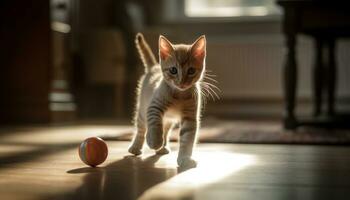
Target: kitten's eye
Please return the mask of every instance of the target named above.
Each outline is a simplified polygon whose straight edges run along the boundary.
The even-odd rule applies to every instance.
[[[193,75],[196,71],[196,69],[192,67],[190,68],[189,68],[187,72],[189,75]]]
[[[177,74],[177,68],[175,67],[171,67],[169,70],[170,73],[174,75]]]

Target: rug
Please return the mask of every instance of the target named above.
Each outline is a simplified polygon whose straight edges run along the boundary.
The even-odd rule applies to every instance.
[[[345,145],[350,144],[350,130],[329,130],[318,128],[300,128],[295,131],[288,131],[282,128],[281,122],[277,121],[264,121],[246,120],[242,121],[238,120],[222,120],[213,119],[203,122],[198,137],[198,143],[241,143],[264,144],[325,144],[330,145],[335,144],[339,145],[340,144]],[[133,133],[129,131],[114,137],[110,136],[102,137],[106,140],[130,141],[132,139]],[[179,129],[175,129],[171,135],[171,141],[178,141]]]

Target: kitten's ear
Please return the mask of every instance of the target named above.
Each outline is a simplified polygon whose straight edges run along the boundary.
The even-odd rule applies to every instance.
[[[205,35],[202,35],[192,44],[191,51],[192,56],[198,63],[203,64],[205,56],[206,56],[206,39]]]
[[[159,40],[159,55],[161,60],[166,60],[171,54],[173,50],[173,48],[171,42],[164,37],[165,36],[160,35]]]

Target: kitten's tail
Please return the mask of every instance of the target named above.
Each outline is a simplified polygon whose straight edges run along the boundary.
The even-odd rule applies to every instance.
[[[135,43],[138,50],[139,54],[144,66],[145,66],[145,71],[148,72],[151,67],[157,64],[158,64],[155,57],[148,44],[141,33],[137,33]]]

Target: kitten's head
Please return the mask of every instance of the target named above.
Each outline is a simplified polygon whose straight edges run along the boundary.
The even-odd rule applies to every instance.
[[[168,40],[163,36],[159,36],[159,56],[160,64],[162,69],[164,80],[172,87],[179,90],[183,91],[188,89],[193,86],[196,82],[200,80],[205,69],[206,45],[206,39],[204,35],[196,40],[193,44],[189,45],[180,44],[178,45],[174,45]]]

